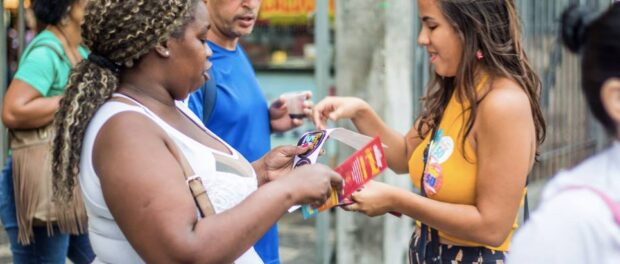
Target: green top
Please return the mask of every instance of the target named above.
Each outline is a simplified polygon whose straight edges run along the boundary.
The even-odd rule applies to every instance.
[[[25,82],[30,85],[38,91],[45,97],[57,96],[62,94],[68,81],[72,66],[59,39],[51,31],[45,30],[37,35],[26,48],[20,60],[18,69],[14,78]],[[87,57],[89,52],[83,45],[78,48],[83,59]],[[56,48],[53,51],[51,47]]]

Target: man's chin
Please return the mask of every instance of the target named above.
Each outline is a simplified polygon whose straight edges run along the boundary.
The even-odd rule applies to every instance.
[[[254,26],[250,26],[252,27],[238,27],[236,31],[236,35],[243,37],[249,35],[253,32]]]

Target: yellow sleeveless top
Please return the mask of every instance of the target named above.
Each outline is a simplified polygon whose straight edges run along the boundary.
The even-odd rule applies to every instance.
[[[463,143],[462,133],[466,122],[470,115],[468,108],[468,101],[460,102],[454,92],[445,110],[435,136],[436,140],[429,148],[429,158],[425,174],[425,190],[428,198],[443,202],[461,204],[474,205],[476,196],[477,157],[475,151],[469,142]],[[424,166],[423,161],[424,150],[430,142],[430,131],[428,136],[422,141],[414,151],[408,163],[410,176],[415,186],[420,189],[420,180]],[[457,238],[444,233],[440,229],[438,232],[440,237],[462,245],[475,247],[480,246],[495,250],[507,251],[517,223],[515,219],[511,232],[500,247],[493,247]],[[487,81],[488,77],[484,76],[476,88],[478,92]],[[418,228],[421,223],[417,222]]]

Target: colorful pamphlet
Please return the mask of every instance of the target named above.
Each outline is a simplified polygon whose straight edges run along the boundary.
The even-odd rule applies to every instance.
[[[334,170],[340,174],[344,180],[343,192],[339,194],[333,191],[329,199],[325,204],[318,208],[314,208],[308,205],[302,206],[302,213],[305,219],[312,217],[317,214],[328,209],[342,204],[356,191],[387,168],[387,164],[384,155],[383,147],[379,138],[375,137],[365,146],[360,149]],[[316,145],[321,140],[325,140],[325,135],[315,131],[310,133],[310,137],[305,139],[302,137],[303,142]],[[309,164],[302,157],[299,161],[295,163],[295,167],[305,164]]]

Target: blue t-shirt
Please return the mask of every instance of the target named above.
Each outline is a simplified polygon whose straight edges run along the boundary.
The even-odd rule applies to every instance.
[[[252,162],[259,159],[271,149],[270,137],[270,122],[267,101],[259,85],[253,68],[245,53],[239,45],[234,51],[227,50],[209,41],[208,44],[214,52],[210,60],[213,64],[212,77],[216,83],[217,93],[214,107],[207,121],[203,115],[203,100],[204,92],[202,88],[192,94],[189,99],[188,104],[190,109],[197,114],[209,129],[242,154],[248,161]],[[274,225],[256,244],[254,248],[265,263],[279,263],[278,238],[277,225]]]

